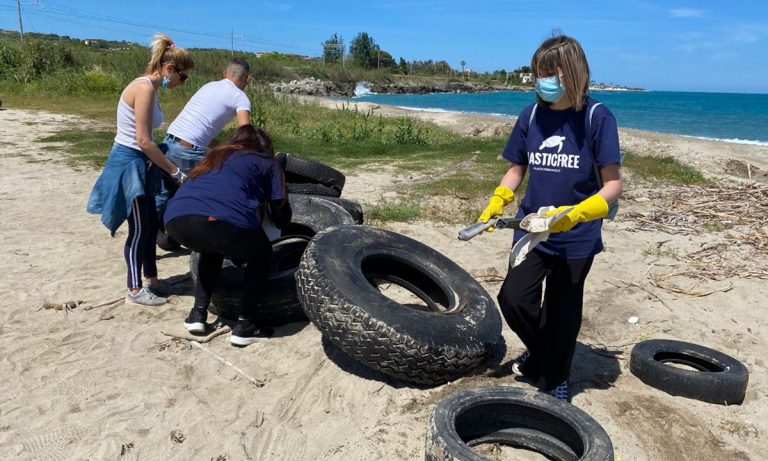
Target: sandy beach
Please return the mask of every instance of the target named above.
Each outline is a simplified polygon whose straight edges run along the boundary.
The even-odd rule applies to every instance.
[[[126,225],[112,239],[97,217],[85,213],[86,200],[99,170],[66,165],[61,147],[37,141],[57,130],[92,123],[69,115],[10,109],[0,110],[0,259],[0,452],[5,459],[78,460],[423,460],[427,418],[435,403],[455,390],[490,385],[530,387],[488,367],[439,387],[425,388],[402,383],[359,364],[328,343],[310,322],[294,323],[278,328],[275,337],[242,349],[231,347],[225,335],[198,346],[165,334],[182,334],[182,321],[193,301],[187,254],[159,252],[159,273],[178,290],[166,306],[152,308],[123,304],[125,265],[122,255]],[[753,243],[768,238],[765,201],[752,211],[762,214],[762,225],[728,222],[707,232],[681,211],[682,220],[650,226],[648,216],[681,202],[680,188],[646,185],[630,177],[618,220],[603,225],[607,251],[597,257],[586,285],[584,320],[572,372],[573,403],[601,423],[613,442],[617,461],[764,460],[768,451],[768,371],[765,356],[768,345],[768,283],[765,278],[768,250]],[[653,338],[681,339],[716,349],[742,360],[751,374],[744,404],[724,406],[668,395],[641,382],[629,370],[630,350],[638,341]],[[768,185],[768,148],[620,129],[621,144],[641,155],[669,155],[696,167],[729,192],[753,183]],[[502,230],[462,243],[455,237],[461,226],[428,221],[390,224],[386,226],[437,249],[468,271],[495,297],[506,271],[511,234]],[[412,179],[398,170],[374,165],[348,175],[344,196],[368,206],[396,193]],[[376,112],[426,119],[470,136],[505,133],[512,127],[512,119],[449,113],[412,112],[385,106],[369,106]],[[522,344],[505,324],[502,334],[507,349],[502,365],[522,352]],[[691,255],[709,248],[716,252],[706,274]],[[739,200],[739,196],[722,194],[712,200]],[[331,108],[339,102],[318,100]]]

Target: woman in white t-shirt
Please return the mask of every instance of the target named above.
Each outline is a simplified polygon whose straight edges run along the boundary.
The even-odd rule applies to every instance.
[[[129,230],[124,249],[124,255],[128,269],[126,302],[147,305],[161,305],[167,300],[153,292],[151,288],[159,286],[156,264],[155,236],[158,228],[158,219],[155,209],[154,196],[159,191],[161,179],[160,174],[161,169],[171,175],[176,182],[181,183],[184,178],[184,173],[165,157],[163,151],[153,140],[152,131],[162,123],[163,115],[158,103],[158,87],[171,89],[184,83],[195,65],[187,51],[175,46],[171,38],[157,33],[151,45],[152,54],[146,72],[126,86],[119,99],[117,109],[117,134],[103,171],[90,194],[87,211],[101,216],[102,221],[113,236],[123,221],[128,220]],[[149,287],[142,287],[142,270],[149,283]]]

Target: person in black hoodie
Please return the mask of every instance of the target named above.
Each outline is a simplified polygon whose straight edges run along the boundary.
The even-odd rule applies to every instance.
[[[169,203],[164,218],[167,232],[177,241],[200,255],[194,305],[185,321],[186,330],[195,333],[204,333],[208,306],[225,257],[247,261],[242,297],[242,310],[233,329],[230,341],[233,345],[245,346],[273,334],[272,330],[255,324],[252,320],[257,301],[265,293],[272,251],[271,243],[262,227],[261,217],[265,212],[279,229],[290,224],[291,216],[283,170],[275,159],[271,139],[265,131],[252,125],[244,125],[239,127],[228,141],[214,149],[190,172],[186,181]]]

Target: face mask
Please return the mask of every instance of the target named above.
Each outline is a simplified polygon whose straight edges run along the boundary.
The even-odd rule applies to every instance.
[[[547,102],[554,103],[561,99],[565,93],[565,89],[563,85],[558,82],[558,78],[555,76],[551,76],[553,77],[538,78],[535,84],[535,90],[541,99]]]
[[[164,75],[160,87],[165,89],[166,87],[167,89],[170,83],[170,78],[168,75]]]

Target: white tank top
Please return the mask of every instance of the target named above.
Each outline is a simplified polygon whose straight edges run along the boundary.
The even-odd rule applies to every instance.
[[[119,99],[117,110],[117,133],[114,141],[119,144],[139,150],[141,150],[136,141],[136,123],[135,110],[123,98],[125,91],[134,84],[138,82],[145,82],[152,86],[151,80],[147,77],[139,77],[129,84],[124,90]],[[159,105],[156,91],[154,97],[154,105],[151,126],[151,130],[157,129],[163,121],[164,115]]]

